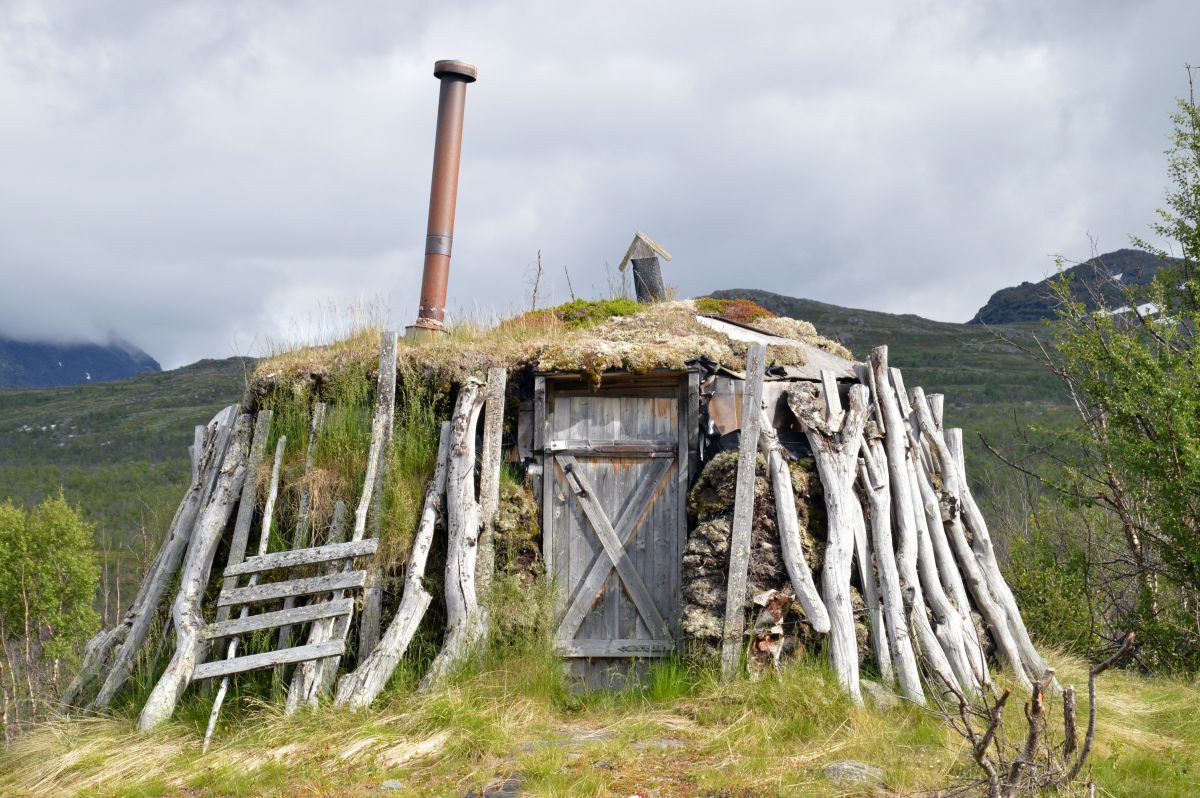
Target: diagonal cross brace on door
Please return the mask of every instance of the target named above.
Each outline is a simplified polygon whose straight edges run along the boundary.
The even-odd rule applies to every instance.
[[[592,526],[611,564],[608,568],[616,570],[638,612],[653,636],[659,638],[671,638],[670,628],[656,606],[654,600],[625,550],[623,543],[603,509],[596,500],[596,493],[587,477],[578,467],[578,461],[571,455],[558,455],[554,460],[562,479],[570,486]],[[634,525],[631,518],[631,532]],[[600,570],[608,570],[602,566]]]
[[[586,571],[586,575],[563,617],[555,634],[556,644],[563,645],[570,644],[588,612],[594,604],[614,567],[612,560],[605,551],[596,553]],[[660,459],[648,479],[642,481],[636,493],[632,495],[618,514],[616,522],[612,524],[616,537],[624,548],[629,543],[658,497],[669,484],[669,477],[675,470],[674,462]]]

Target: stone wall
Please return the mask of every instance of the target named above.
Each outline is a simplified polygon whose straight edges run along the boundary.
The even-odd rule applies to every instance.
[[[682,562],[682,601],[681,635],[690,655],[698,657],[712,656],[718,652],[724,620],[729,541],[733,516],[738,455],[735,450],[718,454],[705,465],[688,497],[689,535]],[[754,596],[769,590],[789,590],[790,582],[780,555],[772,488],[765,476],[765,463],[759,454],[756,479],[746,609],[749,629],[755,612],[752,602]],[[824,544],[824,515],[819,483],[812,471],[812,460],[791,463],[795,496],[804,542],[805,554],[815,574],[820,572]],[[794,602],[785,617],[785,630],[788,634],[787,652],[812,642],[812,634],[798,603]]]

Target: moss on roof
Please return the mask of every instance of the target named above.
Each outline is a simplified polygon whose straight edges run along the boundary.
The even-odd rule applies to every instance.
[[[417,374],[435,386],[449,388],[471,375],[481,375],[491,366],[506,366],[511,372],[520,370],[581,372],[598,386],[605,372],[616,370],[645,373],[656,370],[683,370],[691,360],[703,357],[738,371],[744,369],[747,344],[697,322],[697,301],[687,300],[640,305],[623,300],[619,306],[613,302],[575,303],[527,314],[487,327],[469,323],[454,325],[446,334],[416,346],[401,344],[398,350],[398,371]],[[370,329],[328,346],[301,348],[261,360],[248,388],[247,406],[257,405],[256,399],[281,389],[301,392],[333,384],[345,373],[374,377],[378,355],[378,329]],[[782,318],[759,318],[747,325],[764,333],[793,339],[848,359],[851,354],[838,343],[822,337],[806,322]],[[777,365],[804,365],[807,356],[803,347],[771,347],[769,359]]]

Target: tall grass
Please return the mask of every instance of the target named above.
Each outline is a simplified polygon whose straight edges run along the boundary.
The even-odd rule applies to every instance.
[[[250,703],[222,729],[210,754],[198,756],[203,725],[187,710],[156,734],[137,735],[128,719],[96,719],[47,724],[0,753],[0,795],[373,795],[385,778],[403,781],[405,796],[459,796],[520,772],[528,795],[585,796],[647,794],[700,796],[871,795],[871,789],[832,783],[822,769],[835,760],[856,759],[883,769],[886,795],[923,794],[977,776],[963,744],[934,713],[903,705],[893,709],[860,708],[846,700],[824,660],[808,656],[786,664],[779,679],[723,681],[715,670],[667,660],[652,666],[642,687],[615,694],[573,695],[554,652],[535,640],[490,647],[433,692],[414,693],[419,668],[406,666],[372,709],[360,713],[331,709],[286,716],[278,706]],[[1194,711],[1200,690],[1184,682],[1111,671],[1099,683],[1099,729],[1092,761],[1099,795],[1181,798],[1195,794],[1195,775],[1200,765],[1200,723]],[[1064,685],[1086,679],[1086,662],[1049,651]],[[1020,701],[1007,708],[1006,726],[1015,731],[1025,728]]]
[[[397,385],[397,404],[392,440],[384,483],[380,529],[381,548],[378,557],[385,569],[402,564],[407,557],[423,505],[426,486],[435,469],[441,423],[449,414],[449,397],[437,391],[419,376],[409,372],[399,374]]]

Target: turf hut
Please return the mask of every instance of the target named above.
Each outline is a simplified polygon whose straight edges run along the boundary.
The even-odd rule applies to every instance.
[[[391,333],[368,332],[331,346],[298,350],[260,363],[243,401],[196,430],[192,484],[137,597],[121,624],[96,636],[65,704],[104,709],[140,666],[154,682],[139,723],[149,729],[171,715],[182,693],[194,682],[218,682],[213,718],[232,678],[285,689],[288,709],[327,701],[361,707],[375,700],[403,659],[423,672],[423,687],[435,684],[481,647],[515,634],[545,634],[574,678],[595,688],[623,684],[651,659],[676,655],[718,661],[727,674],[768,672],[799,649],[825,650],[844,689],[857,700],[863,667],[912,702],[923,703],[927,690],[972,693],[991,680],[989,654],[1026,688],[1046,670],[997,565],[986,523],[965,480],[960,431],[943,427],[941,397],[907,387],[881,347],[862,363],[804,322],[774,317],[751,303],[705,299],[640,305],[628,300],[571,303],[482,329],[461,326],[414,347]],[[170,594],[169,661],[153,661],[147,644]]]

